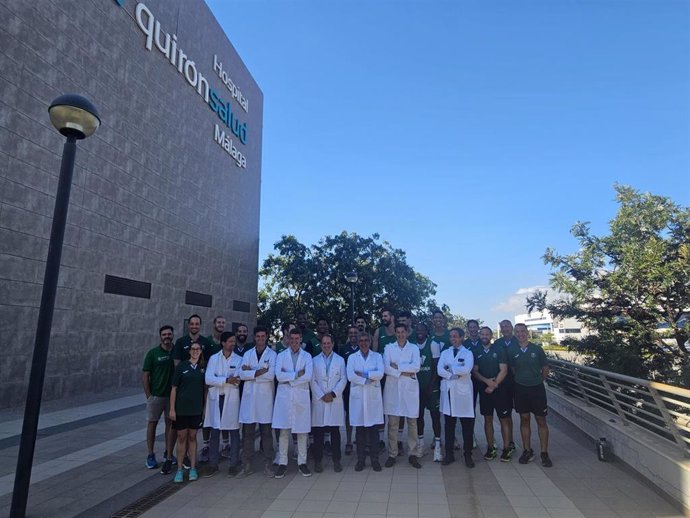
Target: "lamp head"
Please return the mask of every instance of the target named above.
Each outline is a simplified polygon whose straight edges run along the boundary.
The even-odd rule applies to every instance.
[[[348,273],[345,276],[346,281],[349,283],[353,284],[357,282],[358,281],[358,277],[357,272],[353,271]]]
[[[72,136],[79,140],[89,137],[97,130],[100,125],[101,121],[97,111],[94,105],[84,97],[74,94],[66,94],[60,96],[53,101],[49,108],[49,113],[50,119],[55,128],[64,136]]]

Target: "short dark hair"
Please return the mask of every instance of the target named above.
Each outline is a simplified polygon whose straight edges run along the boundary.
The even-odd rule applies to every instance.
[[[462,328],[458,327],[454,327],[449,330],[449,333],[453,331],[457,331],[461,338],[465,336],[465,332]]]
[[[320,342],[323,342],[324,338],[329,338],[333,343],[333,338],[330,334],[326,333],[321,337]]]
[[[293,325],[292,322],[286,322],[281,325],[281,332],[286,332],[284,331],[289,330],[291,325]]]
[[[264,326],[258,326],[254,327],[253,333],[254,337],[257,333],[262,332],[268,334],[268,331],[266,327]]]
[[[193,314],[188,318],[188,322],[192,320],[194,318],[198,318],[201,325],[202,321],[201,317],[197,314]]]
[[[438,314],[440,314],[445,317],[445,315],[443,311],[441,309],[437,308],[432,311],[432,316]]]
[[[230,331],[223,331],[225,332],[221,333],[220,339],[221,343],[225,343],[229,338],[234,337],[235,337],[235,333]]]
[[[361,319],[365,321],[366,323],[367,319],[363,314],[360,314],[355,317],[355,321],[359,319]]]
[[[355,325],[349,325],[347,329],[348,332],[348,334],[350,329],[354,329],[358,331],[359,331],[359,328]]]
[[[479,322],[475,319],[468,319],[466,323],[466,327],[469,327],[470,324],[473,323],[479,326]]]
[[[173,326],[169,325],[163,325],[159,330],[159,335],[163,333],[162,332],[169,329],[170,330],[174,333],[174,329]]]
[[[380,315],[381,314],[384,312],[388,312],[395,317],[394,312],[391,307],[387,306],[383,306],[380,311]]]
[[[330,325],[329,319],[326,317],[322,315],[323,316],[319,316],[316,321],[317,323],[323,321]]]
[[[429,328],[427,324],[424,322],[418,322],[415,326],[415,327],[419,327],[420,326],[424,327],[427,331],[428,333]]]
[[[480,331],[486,329],[492,334],[493,334],[493,330],[490,327],[486,326],[482,326],[480,329]]]
[[[213,324],[215,325],[215,323],[216,323],[218,319],[225,319],[225,317],[221,315],[216,315],[218,316],[215,316],[213,320]]]
[[[396,322],[394,329],[397,330],[398,328],[402,328],[406,330],[407,330],[407,326],[406,325],[399,322]]]
[[[301,338],[302,334],[301,330],[297,327],[291,329],[289,333],[291,335],[299,335]]]
[[[412,315],[410,311],[402,311],[398,314],[398,318],[402,317],[412,319]]]

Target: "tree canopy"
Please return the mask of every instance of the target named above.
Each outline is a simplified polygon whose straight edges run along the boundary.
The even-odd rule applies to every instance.
[[[381,308],[389,307],[396,311],[406,310],[425,317],[438,306],[435,300],[436,286],[429,278],[414,270],[407,262],[405,252],[392,246],[377,234],[367,238],[354,233],[343,232],[337,235],[323,237],[314,245],[306,246],[291,235],[284,235],[274,246],[274,252],[265,259],[260,270],[261,282],[259,293],[259,323],[275,330],[282,322],[295,321],[296,313],[303,311],[313,320],[322,316],[328,319],[334,332],[342,339],[351,320],[350,286],[345,277],[350,272],[356,272],[358,279],[354,286],[356,313],[365,315],[369,326],[374,326]],[[462,317],[453,315],[444,304],[442,308],[449,321],[462,321]]]
[[[588,355],[596,366],[634,376],[686,384],[690,377],[687,343],[690,331],[690,209],[676,204],[666,197],[639,192],[629,186],[615,185],[619,210],[609,225],[609,236],[594,236],[587,222],[577,222],[570,231],[578,242],[579,250],[574,254],[562,255],[549,247],[542,258],[552,269],[550,286],[562,296],[548,303],[542,290],[527,298],[527,310],[547,310],[556,317],[575,317],[594,333],[582,339],[566,339],[563,343],[572,349]]]

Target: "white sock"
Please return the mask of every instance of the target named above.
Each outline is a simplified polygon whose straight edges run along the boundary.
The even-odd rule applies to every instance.
[[[398,430],[398,441],[401,442],[403,441],[403,432],[402,430]]]
[[[204,440],[203,443],[204,446],[208,446],[210,442],[210,440]]]

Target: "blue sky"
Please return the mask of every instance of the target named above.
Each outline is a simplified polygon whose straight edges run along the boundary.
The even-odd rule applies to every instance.
[[[449,304],[453,312],[493,322],[524,311],[524,291],[547,284],[549,272],[540,259],[547,245],[568,253],[577,247],[568,230],[578,220],[591,221],[593,230],[603,233],[616,210],[613,187],[616,182],[670,197],[682,205],[690,205],[690,3],[683,1],[431,1],[207,1],[211,9],[264,92],[264,122],[260,262],[284,233],[310,245],[323,236],[347,230],[367,235],[377,232],[394,246],[406,250],[409,263],[438,284],[437,301]]]

